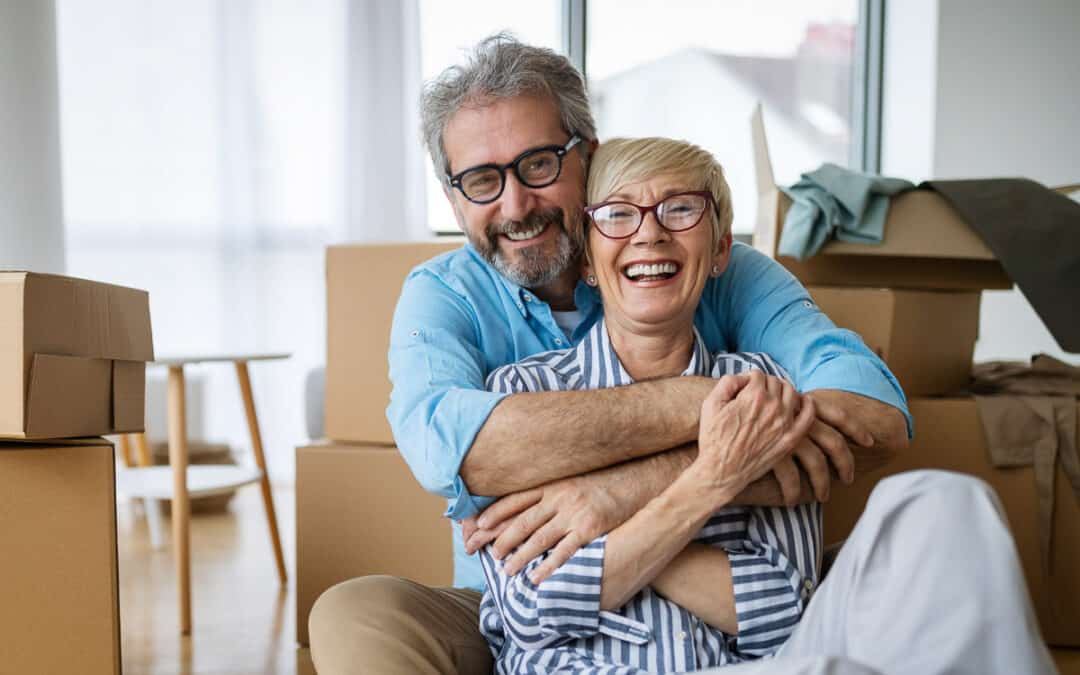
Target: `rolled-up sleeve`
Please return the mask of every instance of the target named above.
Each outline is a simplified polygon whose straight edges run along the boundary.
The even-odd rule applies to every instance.
[[[907,421],[909,437],[912,432],[912,423],[905,396],[899,383],[882,360],[867,347],[859,336],[849,330],[839,329],[812,301],[807,291],[792,274],[775,261],[746,246],[740,246],[736,269],[730,278],[728,292],[723,298],[722,317],[730,317],[729,333],[740,351],[765,352],[777,360],[790,374],[799,390],[837,389],[873,398],[895,407],[903,413]]]
[[[420,270],[409,275],[402,290],[391,327],[389,358],[389,373],[393,388],[387,414],[398,447],[418,481],[426,490],[450,499],[447,516],[456,519],[466,518],[491,502],[471,495],[459,474],[461,463],[490,413],[506,394],[484,390],[485,365],[470,307],[460,296],[432,275]]]
[[[510,576],[505,573],[502,562],[494,557],[489,546],[481,551],[481,561],[487,581],[487,591],[498,609],[507,636],[523,649],[532,650],[555,646],[574,639],[583,638],[602,633],[637,644],[643,644],[651,638],[651,631],[646,625],[600,608],[601,584],[607,535],[603,535],[579,550],[565,563],[539,585],[533,584],[528,575],[542,563],[547,553],[532,560],[518,574]]]

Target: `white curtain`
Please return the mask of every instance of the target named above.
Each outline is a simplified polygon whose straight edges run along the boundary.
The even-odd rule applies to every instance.
[[[403,240],[424,237],[423,158],[418,140],[415,99],[419,87],[418,44],[415,0],[390,3],[377,0],[56,0],[68,273],[149,289],[157,354],[288,351],[294,355],[289,362],[252,365],[256,399],[274,480],[292,480],[292,448],[305,440],[303,403],[304,377],[325,359],[324,247],[342,240]],[[193,436],[250,447],[232,368],[204,368],[190,375],[203,381],[201,427],[190,429]],[[164,436],[163,411],[149,410],[150,435]]]

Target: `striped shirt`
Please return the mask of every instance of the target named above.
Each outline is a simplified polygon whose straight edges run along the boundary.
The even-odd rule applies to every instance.
[[[738,632],[731,636],[711,626],[647,586],[616,611],[601,611],[600,596],[606,534],[589,543],[539,586],[532,583],[527,576],[548,554],[530,561],[517,575],[507,576],[488,546],[479,552],[487,584],[480,608],[480,628],[491,646],[499,674],[597,673],[617,675],[684,672],[771,656],[794,630],[818,581],[822,535],[820,503],[789,508],[728,506],[713,514],[693,540],[727,551],[731,565]],[[633,383],[616,355],[601,319],[575,348],[542,353],[492,371],[487,380],[490,391],[511,392],[594,389]],[[697,331],[690,361],[683,375],[723,376],[755,369],[787,379],[786,373],[766,354],[738,353],[709,354]]]

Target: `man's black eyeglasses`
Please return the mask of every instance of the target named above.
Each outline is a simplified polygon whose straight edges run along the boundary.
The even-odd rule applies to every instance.
[[[541,188],[553,184],[559,177],[564,156],[583,139],[574,134],[564,146],[553,145],[530,149],[524,152],[507,164],[490,163],[469,168],[453,176],[447,176],[450,185],[460,190],[469,201],[479,204],[487,204],[499,199],[505,187],[507,170],[512,168],[520,183],[531,188]]]

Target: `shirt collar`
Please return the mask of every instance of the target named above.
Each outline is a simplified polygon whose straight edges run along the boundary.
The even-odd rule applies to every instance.
[[[635,381],[626,370],[614,349],[607,331],[605,319],[601,317],[592,327],[577,346],[576,351],[579,367],[583,373],[599,368],[597,381],[608,386],[616,386],[626,384],[631,384]],[[710,376],[713,366],[713,359],[696,327],[693,327],[694,343],[689,363],[680,376]]]
[[[523,318],[529,314],[529,306],[533,303],[546,303],[529,290],[510,281],[496,270],[475,248],[470,242],[466,241],[465,248],[478,264],[485,266],[514,301],[515,305]],[[581,312],[583,316],[588,317],[599,304],[599,294],[596,289],[579,280],[575,288],[574,297],[576,309]]]

